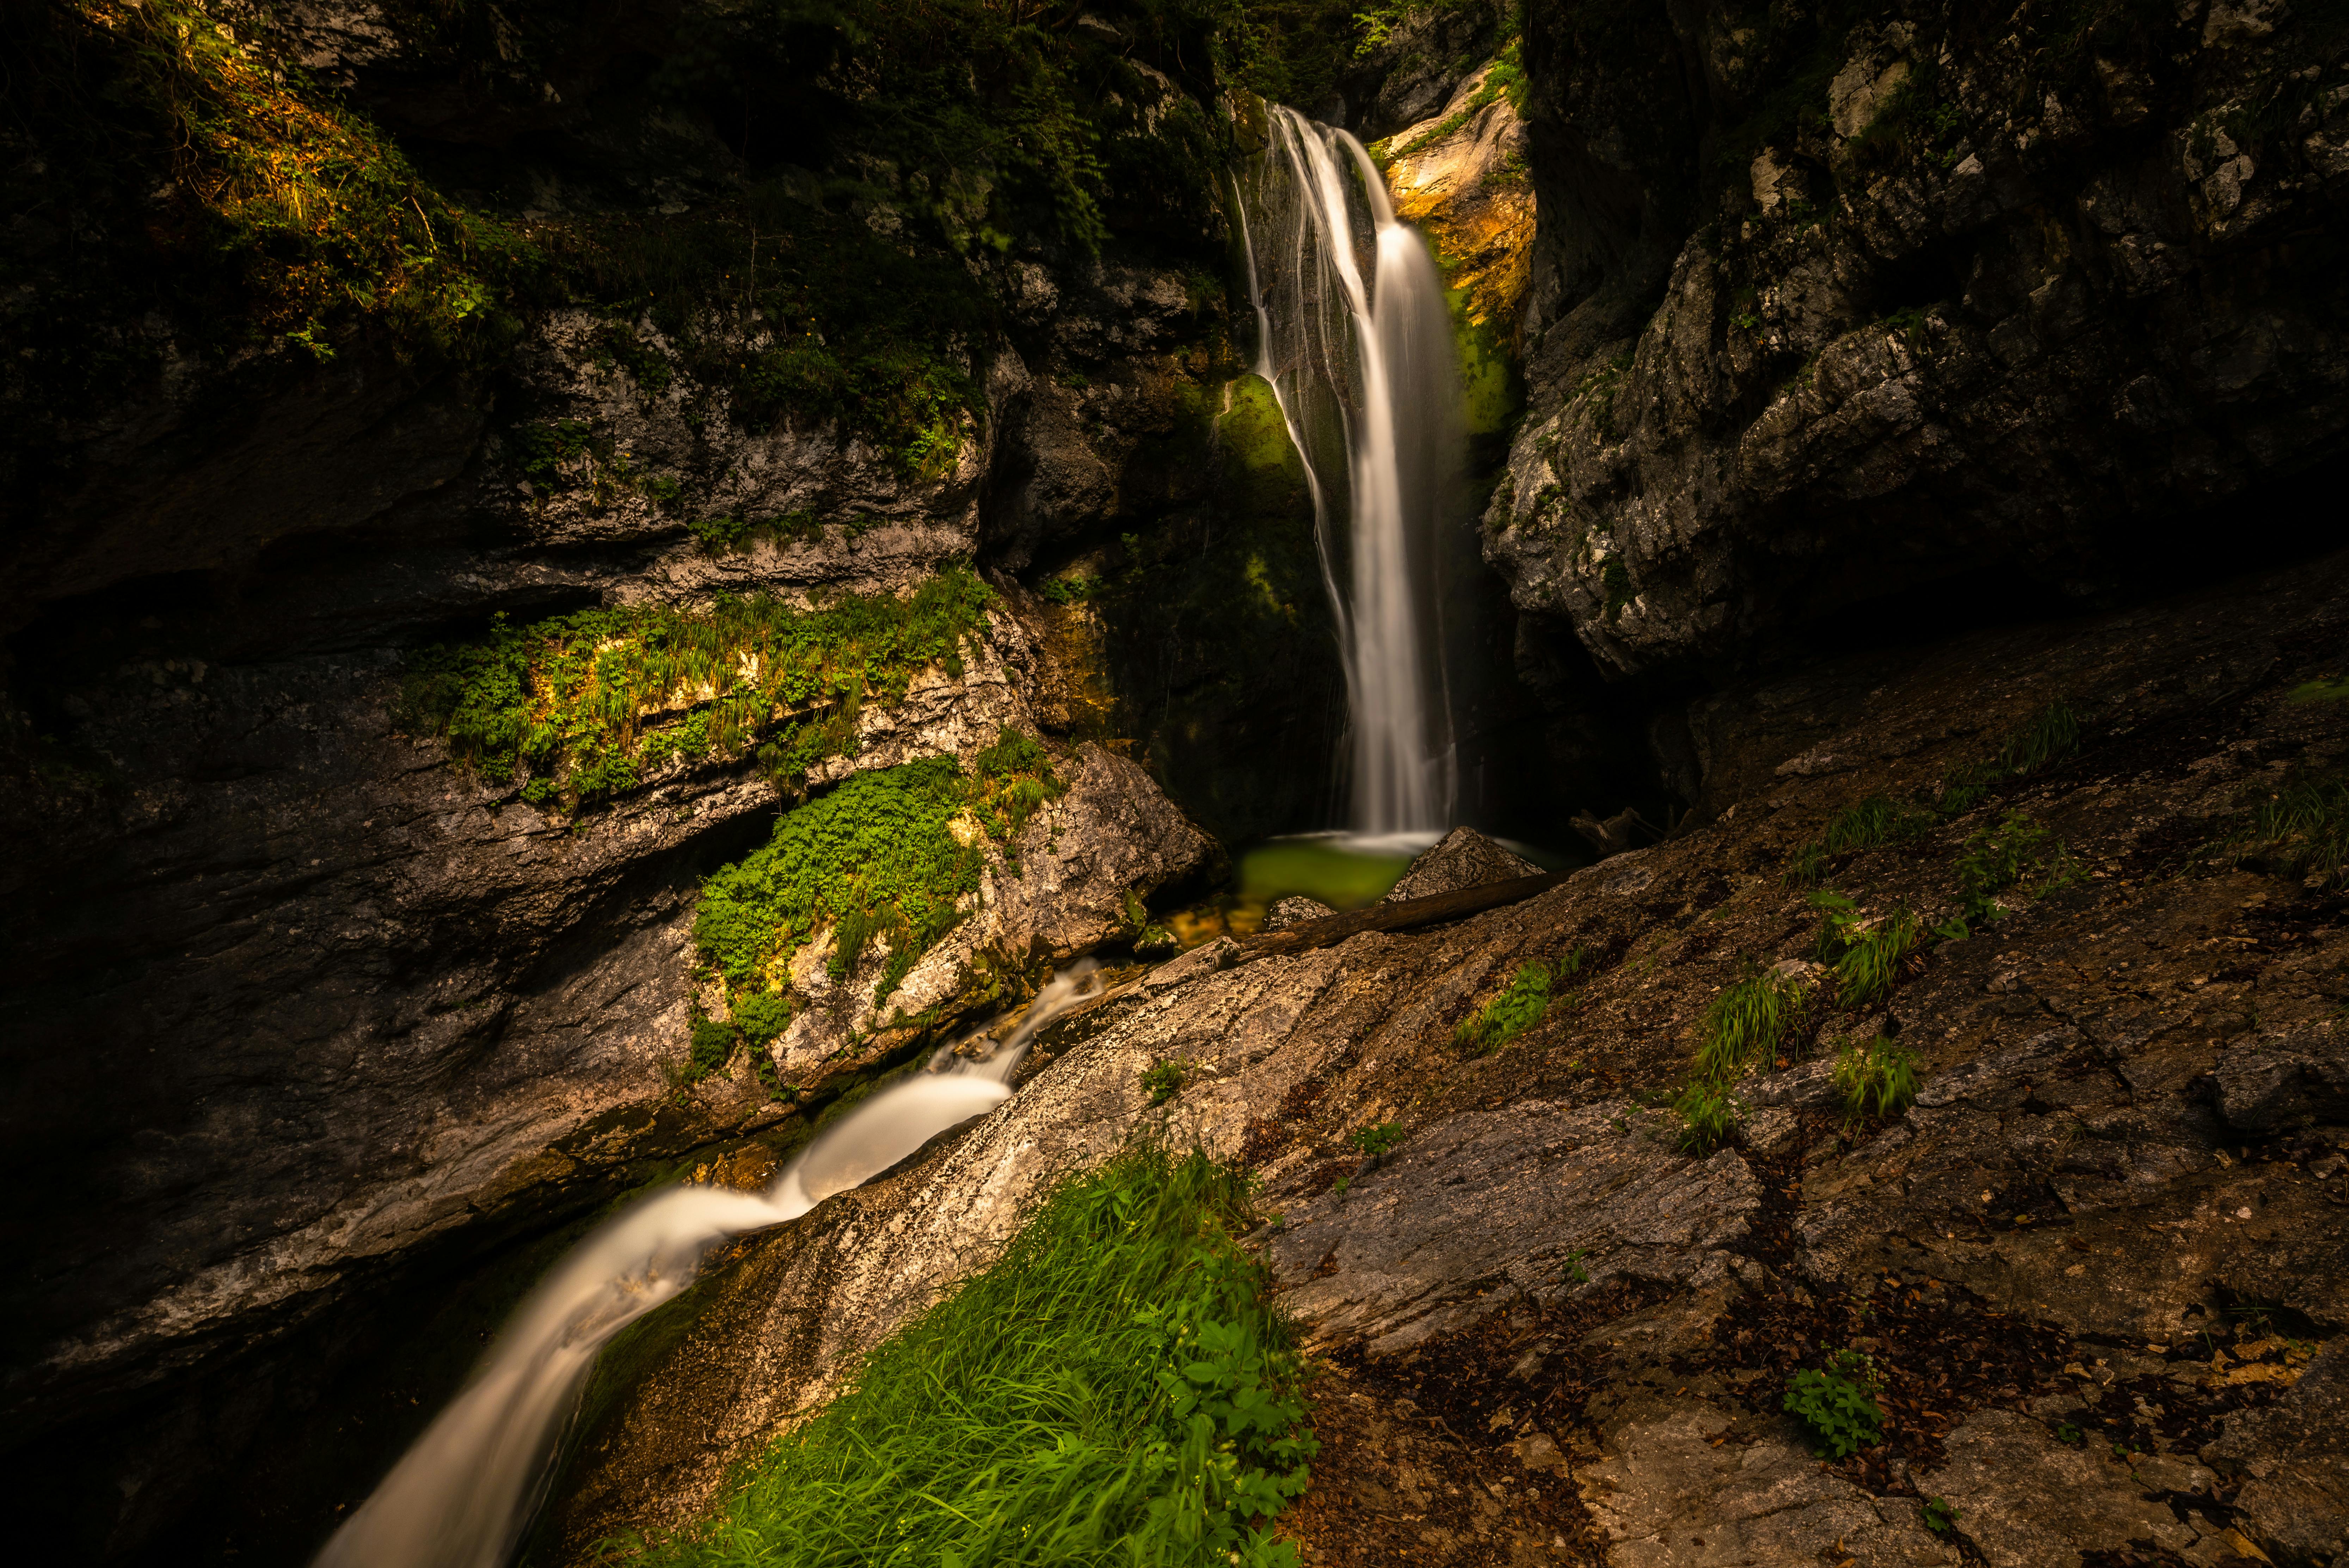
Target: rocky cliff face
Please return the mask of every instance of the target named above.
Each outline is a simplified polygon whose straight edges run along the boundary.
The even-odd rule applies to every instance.
[[[1486,550],[1521,609],[1560,620],[1612,674],[1731,665],[1764,643],[1934,585],[1969,601],[2039,585],[2090,599],[2143,566],[2146,537],[2189,552],[2239,498],[2260,517],[2242,549],[2312,540],[2292,512],[2316,504],[2326,485],[2249,500],[2340,453],[2344,425],[2336,266],[2345,161],[2338,26],[2316,9],[2198,2],[2168,9],[1984,12],[1961,7],[1542,6],[1527,14],[1530,160],[1541,227],[1526,332],[1533,409],[1486,519]]]

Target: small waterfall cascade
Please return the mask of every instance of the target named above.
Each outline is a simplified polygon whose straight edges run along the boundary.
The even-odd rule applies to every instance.
[[[1439,833],[1454,820],[1457,768],[1441,646],[1438,531],[1455,522],[1465,455],[1462,387],[1444,282],[1423,238],[1397,220],[1382,179],[1357,138],[1278,106],[1269,109],[1270,143],[1238,202],[1259,332],[1257,370],[1271,386],[1309,477],[1324,579],[1337,618],[1350,706],[1347,766],[1351,828],[1377,836]]]
[[[933,1136],[1004,1102],[1010,1095],[1009,1080],[1038,1031],[1066,1009],[1099,993],[1098,966],[1087,959],[1057,974],[1031,1005],[1012,1035],[978,1060],[958,1055],[985,1047],[984,1037],[940,1050],[923,1072],[890,1088],[818,1136],[761,1193],[700,1186],[674,1187],[647,1195],[575,1245],[516,1311],[468,1383],[320,1553],[314,1568],[506,1568],[554,1480],[553,1460],[598,1351],[620,1330],[684,1290],[712,1247],[732,1236],[798,1217],[825,1198],[861,1184],[916,1151]]]

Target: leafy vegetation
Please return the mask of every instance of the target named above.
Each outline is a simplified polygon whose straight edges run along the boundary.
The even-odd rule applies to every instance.
[[[571,807],[636,786],[645,775],[675,761],[755,753],[769,777],[788,787],[823,758],[854,753],[858,709],[867,699],[894,706],[916,672],[935,663],[958,674],[962,641],[979,626],[994,595],[968,568],[951,567],[909,596],[842,594],[804,609],[773,597],[722,597],[705,610],[656,603],[585,611],[515,628],[501,615],[481,643],[433,646],[412,658],[395,717],[407,727],[447,737],[452,761],[499,785],[527,778],[526,799]]]
[[[1888,1117],[1913,1103],[1920,1083],[1913,1055],[1893,1041],[1879,1035],[1868,1042],[1847,1041],[1838,1051],[1833,1069],[1833,1084],[1845,1105],[1847,1124],[1854,1126],[1868,1119]]]
[[[1878,920],[1864,916],[1850,898],[1831,889],[1813,892],[1809,901],[1826,913],[1818,950],[1820,959],[1832,965],[1836,975],[1837,1001],[1846,1006],[1865,1006],[1889,994],[1902,960],[1925,943],[1925,934],[1915,914],[1899,909]]]
[[[1939,795],[1939,808],[1944,817],[1961,815],[1981,802],[1995,785],[2008,780],[2031,777],[2054,768],[2078,749],[2082,738],[2077,718],[2066,703],[2058,698],[2005,738],[1997,755],[1991,762],[1962,765],[1945,775]]]
[[[1929,1529],[1936,1533],[1950,1532],[1961,1512],[1944,1498],[1936,1496],[1927,1500],[1922,1510],[1923,1521]]]
[[[1143,1073],[1141,1079],[1142,1086],[1150,1097],[1150,1104],[1154,1107],[1162,1105],[1180,1092],[1187,1075],[1185,1064],[1170,1060],[1157,1063]]]
[[[2293,875],[2316,879],[2325,888],[2349,882],[2349,770],[2297,772],[2258,803],[2234,844],[2238,853]]]
[[[1964,919],[1971,923],[1992,923],[2009,911],[1999,895],[2020,887],[2033,899],[2077,879],[2080,871],[2054,834],[2020,810],[2012,810],[1969,836],[1955,862]]]
[[[1808,988],[1794,977],[1771,968],[1752,974],[1723,989],[1711,1001],[1700,1024],[1693,1076],[1673,1099],[1671,1108],[1682,1123],[1682,1146],[1692,1152],[1706,1153],[1731,1136],[1743,1117],[1733,1086],[1751,1068],[1772,1059],[1784,1040],[1803,1025],[1812,1001]]]
[[[1819,838],[1801,849],[1785,878],[1791,886],[1815,887],[1823,874],[1826,857],[1900,843],[1928,831],[1935,822],[1932,814],[1880,794],[1867,798],[1832,816]]]
[[[1542,1020],[1551,1006],[1553,986],[1578,970],[1583,957],[1578,948],[1555,966],[1537,960],[1520,965],[1503,990],[1455,1026],[1454,1044],[1475,1054],[1485,1054],[1496,1050]]]
[[[1315,1444],[1298,1388],[1304,1372],[1290,1327],[1272,1305],[1265,1269],[1234,1240],[1252,1222],[1246,1176],[1206,1161],[1143,1149],[1058,1189],[1030,1219],[1001,1260],[875,1349],[842,1397],[755,1461],[713,1520],[637,1551],[646,1568],[806,1568],[839,1563],[1017,1563],[1129,1568],[1294,1568],[1295,1548],[1272,1537],[1267,1522],[1304,1489]]]
[[[1349,1134],[1347,1140],[1361,1152],[1371,1157],[1381,1156],[1399,1145],[1408,1135],[1402,1123],[1389,1121],[1357,1129]]]
[[[953,831],[957,818],[974,819],[988,837],[1008,841],[1027,812],[1062,790],[1040,746],[1007,729],[967,776],[952,758],[932,758],[854,775],[831,791],[782,817],[767,844],[707,879],[693,933],[699,957],[727,982],[735,1029],[759,1046],[778,1037],[793,1016],[787,965],[802,946],[829,926],[834,936],[826,973],[836,982],[854,973],[872,942],[884,941],[889,953],[872,998],[877,1007],[894,992],[916,962],[960,923],[959,900],[978,889],[984,851]]]
[[[1871,1359],[1863,1353],[1846,1349],[1829,1355],[1825,1369],[1804,1369],[1795,1373],[1781,1407],[1802,1420],[1811,1430],[1818,1457],[1840,1460],[1882,1440],[1883,1411],[1874,1397],[1878,1382]]]
[[[1811,995],[1806,986],[1794,977],[1774,969],[1753,974],[1723,989],[1711,1001],[1702,1020],[1696,1057],[1697,1076],[1701,1080],[1725,1083],[1773,1057],[1782,1041],[1800,1026],[1807,1011]]]

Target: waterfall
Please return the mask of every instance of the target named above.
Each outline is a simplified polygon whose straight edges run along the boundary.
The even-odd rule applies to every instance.
[[[1439,626],[1438,531],[1453,521],[1465,451],[1460,380],[1443,280],[1421,236],[1397,221],[1383,182],[1357,138],[1278,106],[1269,110],[1271,142],[1238,206],[1259,330],[1257,372],[1270,384],[1308,472],[1324,579],[1336,615],[1350,707],[1348,771],[1351,827],[1369,835],[1439,832],[1452,823],[1457,775]]]
[[[701,1186],[673,1187],[641,1199],[575,1245],[517,1310],[464,1387],[316,1558],[316,1568],[505,1568],[553,1482],[558,1440],[600,1348],[622,1329],[685,1289],[713,1246],[732,1236],[800,1216],[829,1195],[853,1188],[913,1153],[934,1135],[995,1107],[1011,1095],[1009,1081],[1037,1032],[1059,1014],[1098,992],[1097,966],[1087,959],[1057,975],[1036,999],[1011,1037],[979,1061],[959,1060],[953,1047],[937,1052],[927,1070],[882,1093],[816,1138],[761,1193]]]

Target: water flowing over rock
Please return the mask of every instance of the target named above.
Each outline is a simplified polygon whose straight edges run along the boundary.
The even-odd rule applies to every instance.
[[[1259,323],[1257,373],[1275,387],[1291,436],[1311,472],[1324,573],[1338,617],[1348,676],[1351,816],[1359,831],[1386,833],[1439,829],[1449,820],[1457,784],[1437,617],[1440,533],[1454,518],[1462,459],[1458,377],[1441,280],[1421,237],[1398,222],[1385,187],[1357,139],[1277,107],[1253,190],[1243,194],[1250,282]],[[1366,231],[1373,266],[1362,265],[1361,231]]]

